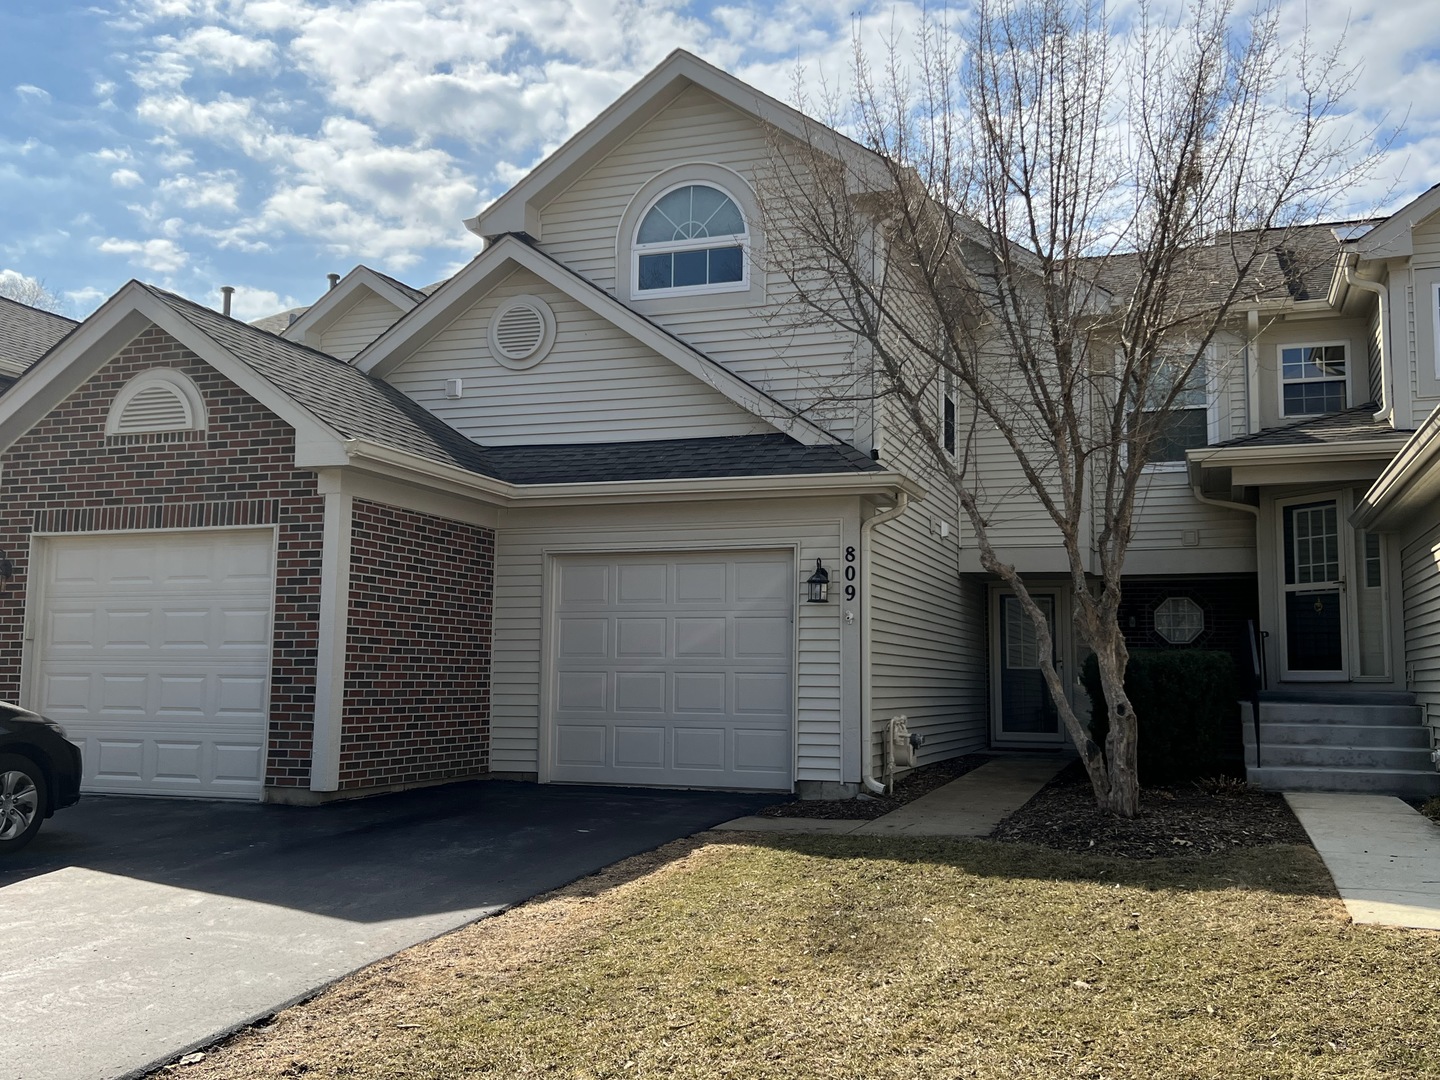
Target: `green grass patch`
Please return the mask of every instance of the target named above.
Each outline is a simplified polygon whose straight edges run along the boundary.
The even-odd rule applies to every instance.
[[[1435,1076],[1440,1070],[1440,935],[1351,927],[1313,850],[1286,846],[1250,849],[1212,858],[1140,862],[1071,857],[1047,850],[974,842],[739,837],[694,851],[672,845],[674,863],[597,890],[584,884],[399,957],[216,1052],[197,1071],[217,1076],[406,1077],[734,1078],[739,1079],[954,1077],[1341,1078]]]

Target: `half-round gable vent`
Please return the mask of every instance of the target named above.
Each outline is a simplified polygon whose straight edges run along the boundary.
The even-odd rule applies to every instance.
[[[185,429],[192,426],[188,404],[173,387],[161,385],[150,385],[139,390],[125,405],[115,424],[115,434],[121,434]]]
[[[185,376],[171,370],[159,369],[139,374],[123,387],[112,404],[106,423],[106,435],[131,435],[163,432],[200,430],[205,427],[203,402],[194,386]]]
[[[502,304],[496,311],[490,322],[489,337],[491,348],[497,360],[508,367],[523,368],[539,363],[548,352],[554,340],[555,328],[553,313],[545,301],[533,296],[517,296]]]

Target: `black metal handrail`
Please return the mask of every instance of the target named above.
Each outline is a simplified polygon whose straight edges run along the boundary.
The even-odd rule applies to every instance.
[[[1267,634],[1259,630],[1253,620],[1248,620],[1247,624],[1251,658],[1251,690],[1252,720],[1255,748],[1255,764],[1258,769],[1261,765],[1261,742],[1260,711],[1261,691],[1267,684],[1264,653],[1262,646],[1262,640]]]

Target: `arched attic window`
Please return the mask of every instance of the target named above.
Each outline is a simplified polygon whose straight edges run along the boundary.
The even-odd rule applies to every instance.
[[[116,395],[107,416],[106,437],[159,435],[166,433],[203,433],[206,427],[206,417],[203,399],[192,381],[182,373],[169,369],[153,369],[134,376]]]
[[[680,293],[741,290],[748,288],[748,230],[745,218],[735,200],[723,190],[710,184],[684,184],[660,194],[641,217],[632,246],[636,294],[659,296]]]

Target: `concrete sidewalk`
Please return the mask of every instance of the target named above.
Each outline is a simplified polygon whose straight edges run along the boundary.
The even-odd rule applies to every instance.
[[[1399,799],[1388,796],[1310,792],[1296,792],[1285,796],[1332,876],[1354,923],[1440,930],[1440,828]]]
[[[1020,755],[994,759],[939,788],[877,819],[838,819],[742,817],[715,827],[719,830],[873,836],[879,835],[985,837],[1003,820],[1026,803],[1072,759],[1056,755]]]

